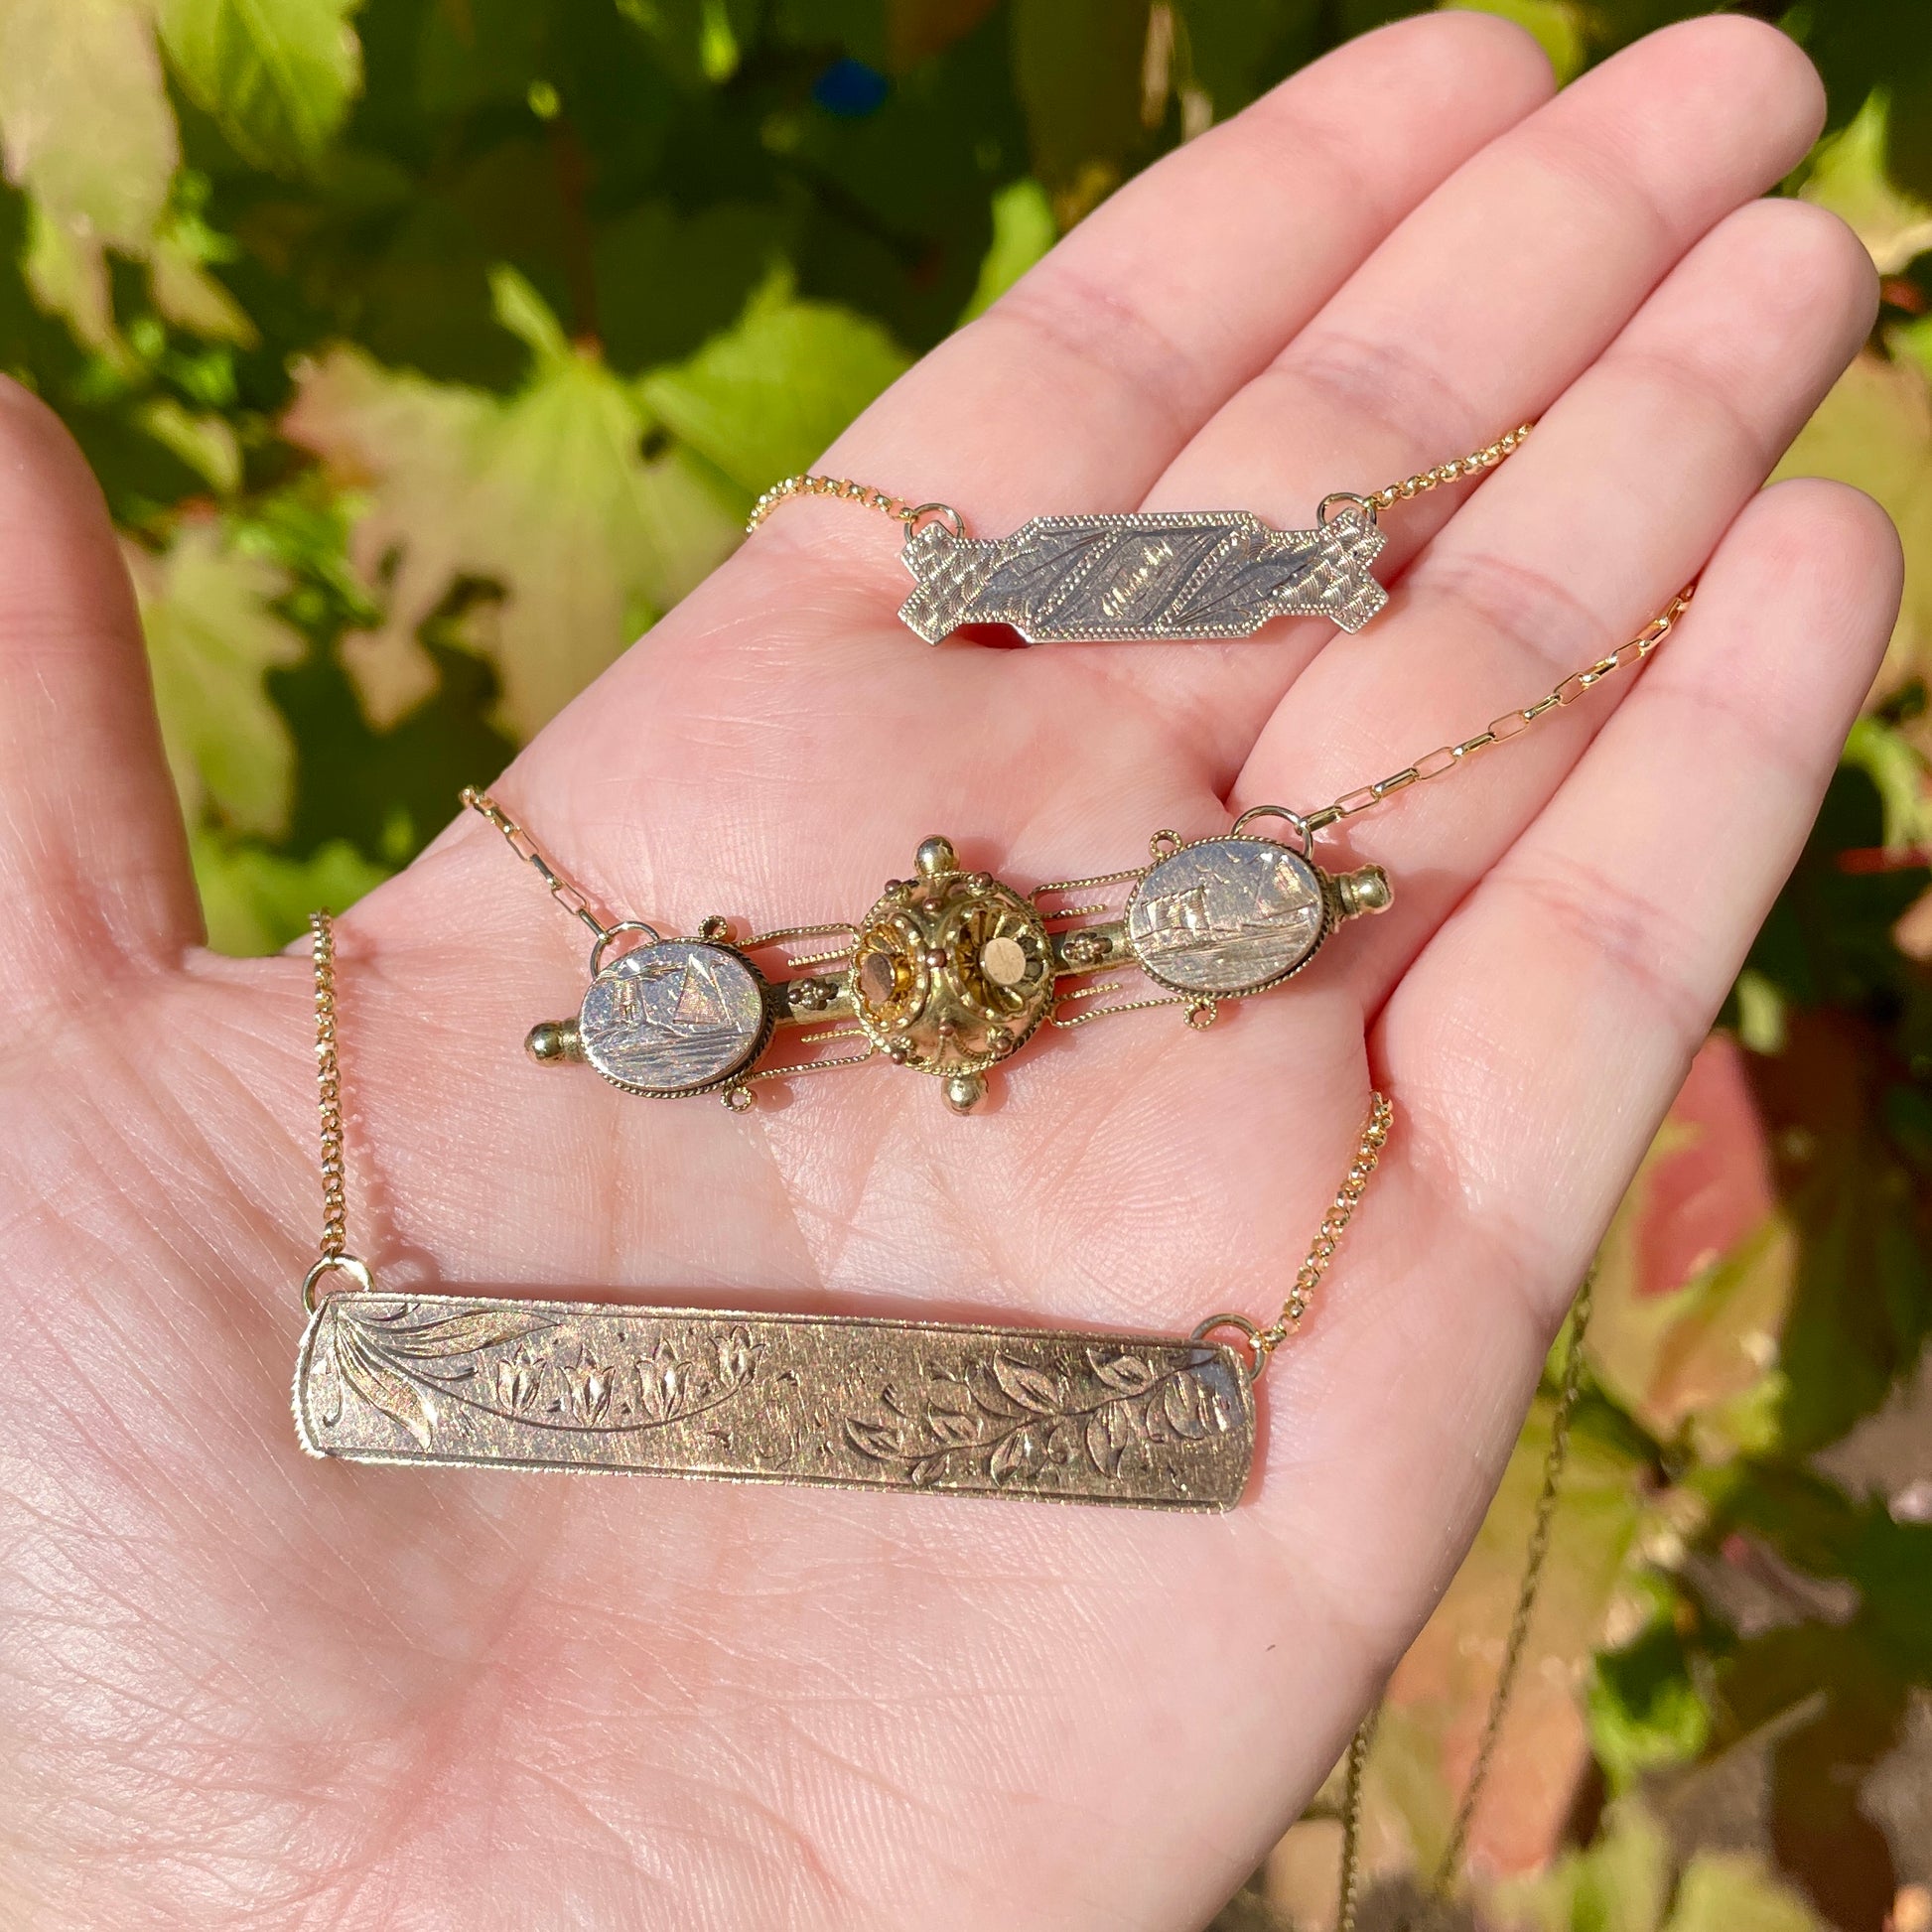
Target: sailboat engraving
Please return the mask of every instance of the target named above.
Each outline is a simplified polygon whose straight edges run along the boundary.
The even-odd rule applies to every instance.
[[[1317,876],[1308,861],[1271,839],[1238,836],[1205,840],[1179,849],[1148,870],[1126,909],[1130,944],[1145,968],[1158,980],[1182,991],[1231,996],[1261,988],[1287,976],[1310,956],[1325,931],[1328,911]]]
[[[588,989],[578,1021],[585,1056],[606,1078],[621,1086],[656,1093],[695,1092],[716,1084],[747,1063],[764,1043],[769,1019],[761,985],[747,960],[729,948],[695,940],[663,940],[639,946],[606,967]]]

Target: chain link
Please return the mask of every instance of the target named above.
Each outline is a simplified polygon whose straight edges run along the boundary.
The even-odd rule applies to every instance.
[[[1554,1519],[1583,1382],[1586,1341],[1592,1310],[1594,1275],[1593,1267],[1577,1293],[1538,1498],[1534,1508],[1524,1570],[1471,1772],[1429,1886],[1427,1910],[1446,1904],[1466,1852],[1468,1839],[1500,1742],[1503,1726],[1524,1660],[1531,1624],[1551,1547]],[[1348,1753],[1342,1801],[1343,1842],[1338,1886],[1337,1932],[1353,1932],[1359,1886],[1359,1826],[1364,1772],[1380,1711],[1379,1705],[1356,1730]],[[1409,1932],[1415,1921],[1403,1919],[1396,1932]]]
[[[1570,675],[1531,706],[1502,715],[1473,737],[1453,745],[1442,747],[1395,773],[1343,795],[1325,807],[1306,815],[1303,822],[1311,835],[1382,802],[1393,793],[1455,770],[1480,752],[1520,736],[1551,712],[1574,704],[1610,675],[1644,659],[1668,636],[1692,601],[1695,586],[1686,586],[1639,634],[1586,668]]]
[[[817,473],[799,473],[782,479],[759,494],[745,526],[747,535],[754,533],[785,499],[806,494],[834,496],[880,512],[906,526],[929,513],[942,514],[951,520],[956,534],[964,535],[963,519],[944,504],[912,504],[880,488],[853,480]],[[1326,500],[1356,502],[1373,513],[1450,483],[1480,475],[1501,463],[1529,437],[1535,425],[1526,422],[1481,449],[1362,495],[1344,491]]]
[[[803,473],[787,477],[763,491],[758,499],[745,525],[747,535],[753,534],[781,502],[792,496],[806,494],[830,495],[858,502],[865,508],[877,510],[905,525],[916,521],[921,509],[882,490],[853,481],[820,474]]]
[[[1318,1229],[1276,1320],[1255,1333],[1254,1344],[1258,1364],[1264,1364],[1273,1351],[1299,1329],[1313,1296],[1334,1257],[1342,1237],[1372,1178],[1393,1123],[1393,1105],[1382,1093],[1372,1094],[1370,1111],[1361,1131],[1355,1157]]]
[[[317,1285],[324,1275],[345,1273],[366,1291],[373,1286],[366,1264],[347,1251],[345,1135],[337,1038],[337,1004],[334,930],[331,915],[323,909],[311,914],[319,1122],[319,1147],[324,1212],[317,1257],[302,1283],[301,1298],[305,1311],[315,1312]]]
[[[1481,449],[1466,456],[1414,475],[1368,494],[1362,500],[1377,511],[1389,509],[1398,501],[1406,501],[1440,487],[1474,477],[1494,468],[1517,450],[1533,431],[1534,423],[1527,421]]]
[[[316,1049],[320,1127],[320,1169],[323,1186],[324,1218],[318,1249],[321,1257],[342,1258],[346,1248],[346,1214],[345,1147],[337,1037],[337,1018],[333,922],[330,913],[318,909],[310,918],[315,984]]]
[[[500,808],[486,792],[466,786],[460,794],[460,803],[482,815],[499,831],[514,854],[532,867],[540,875],[552,897],[567,910],[583,922],[600,942],[609,939],[612,929],[599,920],[587,896],[554,868],[523,829]]]

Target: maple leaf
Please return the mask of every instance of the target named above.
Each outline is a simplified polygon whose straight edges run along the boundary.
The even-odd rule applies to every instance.
[[[164,742],[175,780],[191,825],[211,811],[230,828],[267,836],[278,834],[286,824],[294,754],[288,726],[262,686],[265,670],[300,658],[304,640],[268,607],[289,585],[278,566],[235,549],[218,519],[202,515],[183,521],[167,551],[157,554],[130,544],[125,551],[139,599]]]

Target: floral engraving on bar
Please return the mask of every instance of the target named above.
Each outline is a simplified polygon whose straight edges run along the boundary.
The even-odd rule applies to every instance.
[[[719,1337],[701,1331],[660,1333],[649,1351],[602,1359],[576,1324],[545,1312],[513,1305],[442,1313],[409,1301],[336,1296],[324,1300],[315,1356],[335,1373],[319,1414],[326,1429],[338,1426],[347,1392],[392,1422],[427,1451],[460,1416],[576,1434],[624,1434],[660,1429],[720,1407],[740,1394],[755,1374],[758,1347],[743,1323]]]
[[[959,1371],[937,1362],[926,1364],[926,1378],[916,1398],[887,1385],[875,1412],[846,1418],[843,1435],[851,1448],[922,1487],[975,1478],[1000,1486],[1052,1488],[1070,1472],[1126,1483],[1150,1473],[1156,1450],[1178,1450],[1246,1427],[1245,1405],[1231,1383],[1223,1351],[1200,1347],[1190,1358],[1164,1369],[1136,1352],[1087,1349],[1084,1371],[997,1351]]]

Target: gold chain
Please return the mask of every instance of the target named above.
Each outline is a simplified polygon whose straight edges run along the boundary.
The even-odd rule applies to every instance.
[[[322,1276],[335,1270],[348,1274],[366,1289],[372,1285],[366,1266],[346,1249],[345,1149],[338,1046],[334,928],[330,913],[320,909],[311,914],[319,1122],[319,1148],[324,1209],[317,1259],[305,1278],[302,1291],[304,1308],[314,1312],[316,1285]]]
[[[1340,1241],[1374,1173],[1393,1122],[1393,1106],[1383,1094],[1375,1091],[1350,1168],[1328,1208],[1276,1320],[1255,1334],[1253,1343],[1260,1365],[1300,1326],[1314,1293],[1333,1260]]]
[[[1604,657],[1566,678],[1533,705],[1501,715],[1474,737],[1437,750],[1387,777],[1350,792],[1302,820],[1310,835],[1378,804],[1397,791],[1455,770],[1480,752],[1520,736],[1554,710],[1570,706],[1614,673],[1644,659],[1668,636],[1692,601],[1695,586],[1687,586],[1635,636]]]
[[[1551,712],[1577,702],[1603,679],[1649,655],[1668,636],[1692,600],[1694,587],[1687,587],[1637,635],[1606,656],[1568,677],[1536,703],[1493,720],[1484,731],[1457,744],[1441,748],[1394,774],[1350,792],[1310,815],[1284,814],[1310,837],[1344,818],[1352,817],[1413,784],[1436,778],[1461,767],[1477,753],[1520,736]],[[460,800],[494,825],[516,855],[535,869],[554,897],[602,940],[613,931],[599,920],[586,895],[552,865],[521,826],[483,790],[466,786]],[[1083,880],[1074,885],[1103,883]]]
[[[324,1201],[324,1222],[318,1246],[320,1256],[342,1257],[346,1247],[345,1172],[340,1072],[336,1033],[336,1001],[333,922],[326,911],[311,914],[312,950],[315,977],[316,1048],[320,1126],[320,1163]]]
[[[745,525],[747,535],[753,534],[780,503],[791,496],[806,494],[831,495],[860,503],[865,508],[878,510],[903,524],[917,520],[919,509],[880,489],[850,480],[812,473],[801,473],[782,479],[759,495]]]
[[[1520,1586],[1472,1769],[1429,1888],[1430,1907],[1445,1903],[1464,1856],[1470,1831],[1498,1748],[1506,1716],[1525,1656],[1531,1623],[1551,1546],[1555,1512],[1583,1382],[1585,1344],[1592,1309],[1594,1268],[1587,1275],[1574,1303],[1568,1345]],[[1379,1706],[1357,1729],[1348,1752],[1341,1809],[1343,1834],[1336,1932],[1353,1932],[1359,1883],[1360,1819],[1364,1771],[1380,1712]],[[1396,1932],[1408,1932],[1408,1920]]]
[[[1399,500],[1409,500],[1442,486],[1476,476],[1495,467],[1517,450],[1533,431],[1534,423],[1527,421],[1481,449],[1463,457],[1417,474],[1368,494],[1362,500],[1378,511],[1390,508]]]
[[[876,486],[820,473],[799,473],[782,479],[759,495],[746,523],[746,534],[753,534],[782,501],[797,495],[827,495],[856,502],[903,524],[915,523],[924,513],[944,510],[946,506],[934,504],[914,505]],[[1526,422],[1477,451],[1358,496],[1350,492],[1337,492],[1331,500],[1352,500],[1374,513],[1442,486],[1482,474],[1505,460],[1530,436],[1534,425]]]
[[[459,802],[483,815],[500,832],[514,854],[530,865],[544,881],[549,892],[566,910],[578,918],[602,941],[610,936],[610,929],[598,919],[587,897],[572,882],[556,871],[523,829],[498,806],[488,794],[475,787],[464,787]]]

